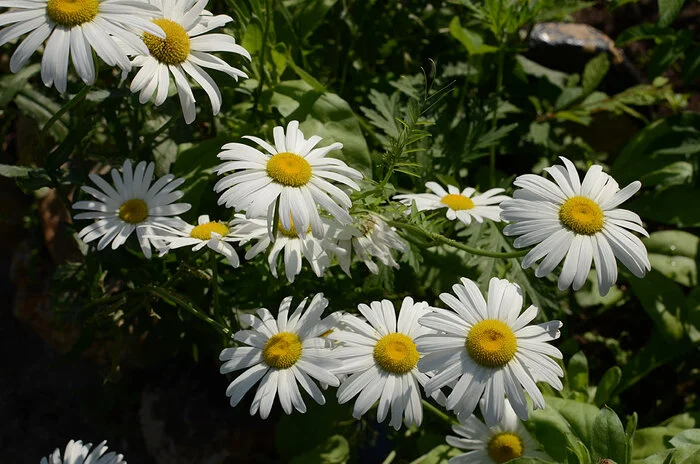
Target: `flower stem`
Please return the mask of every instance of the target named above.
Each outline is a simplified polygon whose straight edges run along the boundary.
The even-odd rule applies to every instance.
[[[498,53],[497,60],[497,75],[495,93],[495,97],[493,106],[492,125],[492,131],[497,130],[498,120],[498,99],[500,95],[502,87],[504,62],[503,44],[501,43]],[[493,144],[490,150],[490,164],[489,168],[490,178],[490,182],[492,186],[496,186],[496,148],[497,144]]]
[[[222,324],[210,317],[203,311],[197,307],[191,302],[187,301],[177,294],[169,290],[158,287],[144,287],[144,291],[148,292],[166,301],[168,301],[186,310],[199,319],[207,323],[221,334],[225,338],[231,338],[232,335],[230,330]]]
[[[426,400],[422,399],[423,408],[429,411],[439,419],[449,426],[451,426],[458,423],[458,422],[436,407]]]
[[[92,89],[92,85],[86,85],[74,96],[53,115],[44,125],[42,129],[42,134],[44,135],[48,133],[48,131],[58,119],[62,117],[65,113],[71,109],[83,100],[91,89]]]
[[[214,316],[217,320],[220,319],[219,312],[219,293],[218,270],[218,264],[217,255],[214,250],[209,250],[211,267],[212,269],[212,284],[213,304]]]

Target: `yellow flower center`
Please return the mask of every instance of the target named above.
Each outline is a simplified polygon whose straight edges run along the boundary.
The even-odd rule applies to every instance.
[[[603,210],[592,200],[582,196],[576,196],[568,199],[560,208],[559,213],[560,221],[564,227],[578,234],[585,235],[594,235],[603,229],[604,221]]]
[[[266,169],[269,176],[276,182],[283,185],[293,187],[299,187],[307,184],[311,178],[312,174],[312,169],[310,164],[301,156],[287,152],[283,152],[274,155],[267,161]]]
[[[210,240],[212,232],[216,233],[222,236],[226,236],[229,232],[229,228],[223,223],[214,221],[199,225],[195,226],[190,233],[190,237],[202,240]]]
[[[152,20],[153,22],[160,27],[166,35],[165,40],[146,32],[143,37],[143,41],[154,58],[161,63],[169,65],[176,65],[186,61],[190,51],[190,37],[182,26],[176,22],[162,18]]]
[[[120,206],[118,213],[119,218],[123,221],[132,224],[138,224],[144,221],[148,216],[149,209],[147,203],[140,199],[129,199]]]
[[[281,221],[278,221],[278,233],[289,238],[299,238],[297,231],[294,224],[294,221],[290,218],[291,225],[290,229],[284,228]],[[311,232],[311,227],[309,226],[307,230],[307,234]]]
[[[51,20],[58,25],[70,28],[91,21],[97,16],[99,9],[99,0],[49,0],[46,7],[46,13]]]
[[[467,336],[465,345],[469,355],[475,362],[482,366],[492,368],[497,368],[505,366],[513,357],[517,350],[517,340],[512,330],[505,323],[498,320],[490,319],[486,319],[476,324],[472,327]]]
[[[263,359],[268,366],[278,369],[286,369],[291,367],[300,359],[302,351],[302,342],[296,334],[289,332],[280,332],[269,339],[266,343],[263,349]]]
[[[414,342],[410,337],[400,333],[391,333],[381,338],[374,347],[374,358],[378,365],[386,371],[395,374],[404,374],[410,372],[416,365],[420,357]]]
[[[474,202],[469,198],[460,194],[448,194],[439,201],[451,209],[456,211],[463,210],[468,210],[474,208]]]
[[[489,441],[487,449],[489,457],[498,464],[504,463],[511,460],[522,456],[523,452],[523,446],[522,441],[516,434],[505,432],[493,436]]]

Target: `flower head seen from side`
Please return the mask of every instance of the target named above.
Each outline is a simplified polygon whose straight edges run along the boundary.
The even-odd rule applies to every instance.
[[[505,190],[501,188],[496,188],[488,190],[481,194],[476,194],[475,189],[470,187],[460,191],[458,187],[449,184],[446,191],[437,182],[427,182],[425,187],[435,193],[397,195],[393,198],[410,207],[414,201],[419,211],[433,210],[447,208],[446,217],[451,220],[457,219],[466,225],[470,225],[473,219],[480,223],[485,219],[497,222],[501,221],[499,203],[504,200],[509,199],[506,195],[497,195]]]
[[[600,294],[605,296],[617,279],[616,257],[637,277],[643,277],[651,267],[645,246],[631,231],[648,236],[638,215],[628,210],[616,208],[640,190],[641,182],[635,181],[621,189],[612,177],[603,172],[600,165],[591,165],[582,183],[573,163],[564,157],[560,157],[564,164],[546,168],[555,182],[533,174],[520,175],[513,183],[521,189],[515,191],[514,198],[502,203],[502,218],[511,222],[504,230],[505,235],[518,236],[513,243],[518,248],[536,245],[523,259],[522,268],[529,268],[542,259],[535,272],[536,277],[542,277],[552,272],[560,262],[564,262],[558,281],[559,290],[563,290],[571,286],[575,290],[580,290],[585,282],[593,261],[596,269]]]
[[[261,418],[266,419],[269,415],[276,395],[285,413],[290,414],[293,408],[302,413],[307,410],[299,389],[300,385],[318,404],[325,404],[325,398],[313,379],[331,386],[338,386],[339,382],[333,371],[338,365],[331,355],[325,339],[320,337],[326,328],[320,324],[322,313],[329,303],[320,292],[312,298],[305,310],[307,299],[303,300],[290,316],[292,297],[286,297],[281,303],[277,319],[265,308],[258,309],[257,316],[247,315],[241,317],[243,323],[251,326],[251,330],[241,330],[234,335],[235,340],[249,346],[225,348],[220,355],[220,360],[225,363],[219,368],[222,375],[246,368],[227,388],[226,393],[230,398],[230,403],[234,408],[255,384],[260,381],[251,406],[250,414],[254,415],[259,411]]]
[[[483,395],[481,410],[488,426],[503,420],[505,411],[503,399],[505,395],[518,416],[525,421],[529,415],[524,391],[530,395],[535,408],[545,408],[544,398],[534,382],[543,381],[561,391],[563,370],[551,357],[562,358],[560,351],[547,343],[559,337],[560,321],[553,321],[536,325],[528,325],[537,315],[538,309],[531,305],[521,314],[523,299],[519,286],[502,279],[492,278],[489,283],[487,303],[475,283],[463,277],[460,283],[452,287],[454,294],[444,293],[439,297],[451,310],[434,308],[433,312],[419,319],[420,324],[439,332],[420,337],[416,342],[419,350],[426,354],[418,364],[421,372],[434,371],[435,375],[426,383],[426,392],[430,393],[455,381],[446,403],[447,410],[455,410],[460,414],[470,415]]]
[[[364,262],[368,269],[374,274],[379,274],[379,268],[372,258],[376,258],[385,265],[395,268],[400,268],[394,257],[392,251],[398,251],[404,253],[408,251],[408,244],[396,233],[395,229],[386,224],[382,219],[375,215],[370,215],[355,221],[352,225],[332,227],[329,233],[336,240],[339,247],[346,252],[338,256],[338,262],[345,273],[349,275],[353,249],[359,259]]]
[[[352,219],[347,210],[352,206],[349,196],[332,181],[353,189],[360,190],[354,180],[362,177],[361,173],[349,167],[342,160],[325,157],[329,152],[341,149],[343,144],[337,142],[321,148],[315,148],[322,138],[314,135],[307,140],[299,129],[299,121],[290,121],[286,131],[280,126],[273,128],[274,147],[258,137],[248,136],[243,137],[260,145],[264,152],[241,143],[231,143],[224,145],[218,157],[224,161],[217,169],[218,174],[235,171],[219,180],[214,190],[221,193],[218,203],[246,212],[246,217],[253,218],[267,215],[269,229],[273,227],[275,205],[279,198],[279,219],[286,230],[290,230],[293,222],[300,237],[304,237],[309,227],[318,239],[323,238],[323,228],[318,206],[324,209],[342,224],[352,223]]]
[[[16,49],[10,60],[10,70],[17,73],[40,46],[46,42],[41,63],[41,77],[47,87],[54,85],[59,92],[66,92],[69,56],[76,71],[85,84],[92,85],[95,81],[95,68],[92,50],[109,66],[117,66],[124,71],[131,70],[131,63],[118,42],[133,43],[136,48],[144,53],[148,53],[146,46],[141,43],[137,34],[144,31],[156,37],[166,37],[162,29],[150,21],[155,9],[146,2],[137,2],[126,0],[0,0],[0,6],[13,9],[0,15],[0,26],[10,25],[0,31],[0,46],[23,35],[29,33]]]
[[[183,192],[176,189],[185,181],[170,174],[160,178],[153,183],[154,163],[139,162],[134,170],[130,160],[126,160],[123,165],[121,176],[116,169],[112,169],[111,174],[114,187],[96,174],[89,174],[90,178],[100,189],[82,185],[81,189],[95,198],[95,200],[79,201],[73,204],[73,209],[88,211],[74,215],[73,219],[97,219],[94,223],[82,229],[78,235],[86,244],[99,238],[97,249],[101,250],[111,243],[112,249],[116,249],[124,243],[132,232],[136,231],[141,250],[148,259],[151,255],[151,244],[160,245],[155,237],[158,233],[157,228],[171,226],[177,227],[183,221],[176,216],[189,210],[192,205],[185,203],[172,203],[183,196]]]
[[[459,417],[460,424],[452,426],[453,431],[459,436],[447,436],[446,440],[451,446],[468,451],[449,460],[447,464],[501,464],[520,457],[538,458],[546,461],[550,460],[546,454],[537,450],[538,445],[528,432],[520,421],[510,405],[506,402],[504,406],[504,418],[490,428],[473,415]]]
[[[333,355],[343,363],[337,372],[343,374],[351,374],[338,388],[338,402],[342,404],[357,396],[352,414],[357,420],[363,415],[378,401],[377,420],[382,423],[391,410],[390,425],[398,431],[404,419],[408,425],[420,425],[422,421],[421,387],[428,383],[428,376],[416,368],[421,356],[414,340],[418,337],[433,331],[417,324],[418,319],[431,311],[425,302],[415,302],[408,296],[403,301],[397,321],[394,305],[389,300],[375,301],[369,305],[359,304],[358,309],[368,322],[348,313],[343,318],[340,330],[333,331],[328,337],[340,343]],[[441,392],[434,392],[436,400],[441,397]]]
[[[283,253],[284,272],[288,281],[293,282],[302,269],[303,257],[307,261],[316,276],[321,277],[330,263],[329,251],[342,255],[344,251],[327,240],[319,240],[312,234],[308,234],[301,238],[297,232],[293,220],[290,229],[286,229],[280,220],[273,242],[265,218],[256,218],[248,219],[242,214],[236,214],[231,224],[231,235],[240,241],[240,245],[256,242],[246,253],[244,258],[248,260],[269,249],[267,260],[272,275],[277,278],[278,257]],[[329,227],[326,220],[322,220],[321,225],[323,231],[321,235],[325,236]]]
[[[57,447],[54,452],[47,457],[42,457],[40,464],[82,464],[86,463],[93,464],[126,464],[123,454],[117,454],[113,451],[106,453],[107,450],[106,441],[101,441],[91,452],[92,444],[90,443],[84,445],[81,440],[75,441],[71,439],[66,446],[62,458],[60,450]]]
[[[183,221],[178,227],[169,226],[161,228],[162,232],[153,237],[165,243],[160,255],[166,254],[170,249],[191,246],[193,251],[197,251],[205,246],[225,256],[233,267],[239,267],[239,259],[234,247],[229,243],[238,241],[239,240],[231,236],[231,230],[228,223],[217,221],[211,221],[209,215],[199,215],[198,222],[195,226]]]
[[[133,65],[141,68],[133,79],[130,87],[132,92],[139,92],[139,100],[143,105],[155,95],[155,105],[160,106],[167,99],[171,75],[174,80],[182,108],[185,122],[190,125],[196,117],[195,99],[187,75],[203,88],[210,99],[214,115],[218,114],[222,101],[222,96],[216,83],[203,68],[207,68],[223,72],[237,81],[239,77],[248,78],[244,72],[231,66],[223,60],[210,53],[213,52],[228,52],[238,54],[250,60],[250,54],[229,35],[209,32],[230,22],[232,18],[226,15],[213,16],[205,10],[208,0],[150,0],[157,9],[153,23],[161,28],[165,33],[165,39],[146,32],[143,37],[143,42],[147,48],[147,53],[132,51],[136,55],[132,61]]]

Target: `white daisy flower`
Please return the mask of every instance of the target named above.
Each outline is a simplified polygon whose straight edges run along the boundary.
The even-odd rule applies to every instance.
[[[373,213],[349,225],[337,227],[332,227],[329,233],[336,240],[339,247],[346,252],[337,257],[341,267],[349,276],[353,248],[355,253],[365,264],[370,271],[375,274],[379,274],[379,267],[372,261],[375,257],[386,266],[400,268],[392,254],[392,250],[397,250],[403,253],[408,252],[408,245],[395,231],[396,229],[388,226],[383,220]]]
[[[151,255],[151,244],[159,247],[158,239],[154,237],[159,232],[153,227],[178,226],[182,220],[175,216],[189,210],[192,205],[185,203],[172,203],[183,196],[183,192],[175,189],[185,181],[181,177],[177,179],[171,174],[161,177],[151,185],[154,169],[154,163],[141,162],[132,170],[131,160],[126,160],[122,168],[123,178],[115,168],[111,172],[114,187],[95,174],[89,174],[90,178],[101,190],[86,186],[80,188],[98,200],[80,201],[73,204],[73,209],[89,211],[74,215],[73,219],[97,219],[97,221],[81,230],[77,236],[87,243],[100,238],[96,249],[102,250],[111,242],[112,249],[116,249],[123,244],[131,233],[135,230],[143,253],[149,259]]]
[[[326,236],[329,228],[327,219],[321,222],[322,234],[310,234],[300,237],[292,220],[289,230],[280,221],[273,241],[267,225],[267,219],[261,218],[248,219],[244,214],[236,214],[231,224],[231,231],[230,235],[240,241],[241,247],[251,241],[256,243],[245,253],[245,259],[249,260],[261,253],[269,250],[267,258],[272,275],[277,278],[278,257],[284,251],[283,259],[285,274],[289,282],[294,282],[295,277],[301,272],[302,264],[302,257],[306,259],[316,276],[321,277],[330,263],[329,251],[341,256],[345,251],[327,240],[319,240],[314,235]]]
[[[165,39],[146,33],[143,37],[143,42],[147,48],[146,52],[133,49],[132,54],[139,53],[132,61],[133,65],[141,68],[135,76],[130,87],[132,93],[140,92],[139,100],[143,105],[155,95],[155,105],[160,106],[167,98],[171,74],[175,83],[186,123],[191,124],[196,116],[195,99],[186,75],[188,75],[204,89],[210,99],[214,115],[218,114],[222,101],[222,96],[216,83],[203,68],[208,68],[223,72],[236,80],[248,77],[244,72],[231,66],[209,52],[229,52],[239,54],[250,60],[250,54],[229,35],[217,33],[205,34],[230,22],[232,18],[226,15],[213,15],[204,9],[209,0],[149,0],[157,9],[153,23],[165,31]]]
[[[342,143],[336,143],[320,148],[314,148],[322,139],[318,136],[313,136],[307,140],[298,128],[298,121],[291,121],[287,127],[286,135],[282,126],[273,128],[275,147],[257,137],[243,136],[263,147],[266,153],[241,143],[230,143],[223,146],[219,158],[226,161],[215,170],[219,174],[235,171],[221,179],[214,187],[215,192],[225,191],[217,202],[244,212],[250,218],[268,215],[268,226],[272,229],[275,204],[279,197],[279,218],[285,229],[290,230],[293,220],[300,237],[305,236],[309,226],[318,239],[323,238],[324,227],[316,205],[323,208],[343,224],[351,223],[352,219],[347,210],[352,206],[351,200],[345,192],[329,181],[334,181],[356,190],[359,186],[351,179],[361,179],[361,173],[349,167],[341,160],[325,157],[330,151],[342,149]]]
[[[473,415],[459,417],[461,424],[452,426],[453,431],[460,436],[447,436],[446,440],[451,446],[470,451],[451,458],[447,464],[501,464],[520,457],[538,458],[544,460],[551,460],[546,454],[537,450],[538,445],[525,428],[509,404],[505,402],[503,420],[492,427],[488,427]]]
[[[403,417],[408,425],[421,425],[423,413],[420,388],[428,382],[428,376],[416,368],[421,356],[414,341],[417,337],[434,331],[418,325],[418,319],[430,311],[428,304],[424,302],[415,302],[407,296],[403,301],[397,321],[394,305],[388,300],[374,301],[368,306],[364,304],[357,305],[359,310],[369,323],[349,314],[343,317],[340,329],[330,333],[328,337],[341,343],[334,349],[333,355],[343,363],[335,372],[351,374],[338,389],[338,402],[343,405],[357,395],[352,416],[359,420],[378,400],[377,420],[382,423],[391,409],[391,426],[397,430],[401,427]],[[441,394],[434,391],[434,398],[439,399]]]
[[[419,370],[436,372],[426,385],[426,392],[430,393],[458,379],[446,401],[446,408],[467,415],[472,413],[483,394],[484,401],[481,410],[487,424],[491,426],[504,419],[504,394],[520,418],[526,420],[529,414],[523,389],[531,396],[535,408],[545,408],[545,401],[535,382],[544,381],[560,391],[563,386],[559,378],[564,375],[561,368],[551,357],[562,358],[560,351],[547,343],[559,337],[560,321],[551,321],[543,324],[527,326],[536,316],[539,309],[531,305],[520,316],[523,300],[520,286],[494,277],[489,281],[488,306],[475,283],[463,277],[460,284],[452,286],[454,294],[442,293],[439,298],[453,310],[437,309],[419,320],[420,324],[440,332],[422,336],[416,340],[417,348],[426,355],[419,361]]]
[[[397,195],[393,198],[410,207],[414,201],[418,211],[434,210],[443,208],[447,208],[446,217],[451,220],[457,219],[467,225],[471,225],[472,219],[480,223],[485,219],[500,222],[500,209],[498,204],[509,197],[499,194],[505,190],[501,188],[490,189],[481,194],[475,194],[475,189],[470,187],[460,191],[458,187],[449,184],[446,192],[437,182],[427,182],[425,187],[435,193]]]
[[[116,40],[133,44],[141,52],[147,54],[148,50],[136,34],[144,31],[158,37],[166,37],[161,28],[149,21],[155,9],[146,3],[127,0],[0,0],[0,7],[13,9],[0,15],[0,26],[13,24],[0,31],[0,46],[25,34],[30,33],[16,49],[10,60],[10,70],[15,73],[26,63],[34,52],[46,41],[41,66],[41,77],[47,87],[54,85],[60,93],[66,92],[69,55],[77,73],[86,84],[91,85],[95,80],[95,69],[92,50],[109,66],[117,66],[126,72],[132,68],[128,58]]]
[[[82,464],[86,463],[93,464],[126,464],[123,455],[113,452],[105,453],[107,450],[106,441],[102,441],[90,452],[92,445],[91,443],[83,445],[82,441],[78,441],[70,440],[66,446],[62,459],[60,450],[57,447],[54,452],[47,457],[42,457],[40,464]]]
[[[338,362],[331,357],[326,341],[321,335],[326,328],[319,323],[321,314],[329,303],[320,292],[314,296],[304,312],[307,298],[301,302],[288,318],[292,297],[286,297],[280,305],[277,321],[265,307],[257,311],[258,317],[251,315],[241,316],[242,322],[251,326],[253,330],[241,330],[234,335],[235,340],[250,346],[223,349],[219,357],[224,363],[219,370],[223,374],[248,368],[228,386],[226,393],[230,398],[230,403],[234,408],[252,387],[261,379],[250,409],[250,415],[259,412],[262,419],[268,418],[275,397],[279,396],[280,403],[285,413],[290,414],[293,408],[302,413],[307,410],[299,390],[298,384],[319,404],[325,404],[325,399],[321,391],[311,378],[334,387],[340,383],[332,371],[338,367]]]
[[[215,251],[225,256],[233,267],[239,267],[239,259],[237,254],[230,242],[235,242],[239,240],[231,236],[231,230],[228,223],[217,221],[211,221],[209,215],[200,215],[198,218],[198,224],[194,226],[182,221],[178,227],[166,226],[162,227],[162,232],[152,238],[165,242],[163,247],[160,251],[161,256],[167,253],[171,249],[188,246],[192,246],[192,251],[197,251],[206,246]]]
[[[573,285],[573,290],[579,290],[585,282],[593,261],[597,272],[600,295],[605,295],[617,279],[616,257],[637,277],[643,277],[651,267],[645,246],[630,230],[648,237],[637,214],[617,207],[636,193],[642,185],[638,180],[620,190],[617,182],[597,165],[590,166],[582,183],[573,164],[566,158],[560,157],[565,166],[557,165],[544,169],[554,177],[555,183],[534,174],[521,175],[513,183],[521,189],[515,191],[514,198],[502,203],[502,218],[513,223],[504,228],[505,235],[520,235],[514,242],[515,247],[521,248],[537,244],[523,259],[522,268],[528,268],[544,257],[534,273],[538,278],[550,273],[564,259],[563,268],[558,280],[558,289],[563,290]]]

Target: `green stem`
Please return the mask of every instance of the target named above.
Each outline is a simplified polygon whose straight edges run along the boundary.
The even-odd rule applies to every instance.
[[[219,312],[219,293],[218,270],[218,264],[217,253],[213,250],[209,250],[210,256],[210,261],[212,269],[212,283],[213,303],[214,315],[218,320]]]
[[[159,287],[145,287],[142,290],[150,293],[166,301],[173,303],[186,310],[199,319],[207,323],[220,333],[224,338],[231,338],[232,335],[230,330],[222,324],[212,318],[192,303],[184,300],[180,296]]]
[[[84,99],[89,91],[93,88],[90,85],[82,87],[84,88],[74,96],[51,117],[42,128],[42,135],[46,135],[48,131],[58,119],[62,117],[65,113],[74,107]]]
[[[503,80],[504,56],[502,42],[498,52],[497,63],[497,75],[495,93],[495,98],[493,107],[492,124],[492,130],[495,131],[498,124],[497,112],[498,114],[498,99],[501,92]],[[497,144],[493,144],[490,150],[490,182],[492,186],[496,186],[496,177],[495,173],[496,169],[496,148]]]
[[[439,419],[449,426],[451,426],[458,423],[458,422],[436,407],[426,400],[422,399],[422,403],[425,410],[429,411]]]
[[[394,460],[397,454],[395,450],[392,450],[389,454],[385,459],[382,464],[391,464]]]
[[[259,82],[254,99],[253,110],[257,114],[258,103],[261,96],[266,76],[265,67],[265,59],[268,42],[268,37],[271,26],[272,18],[273,14],[270,0],[265,0],[266,10],[266,20],[263,33],[262,44],[259,61],[260,65],[260,71]]]
[[[440,234],[436,233],[427,232],[416,226],[398,221],[387,221],[388,224],[394,227],[401,228],[415,233],[422,236],[426,236],[434,242],[450,246],[467,252],[474,255],[503,259],[523,257],[529,252],[526,250],[511,252],[494,252],[471,247],[446,237]]]

